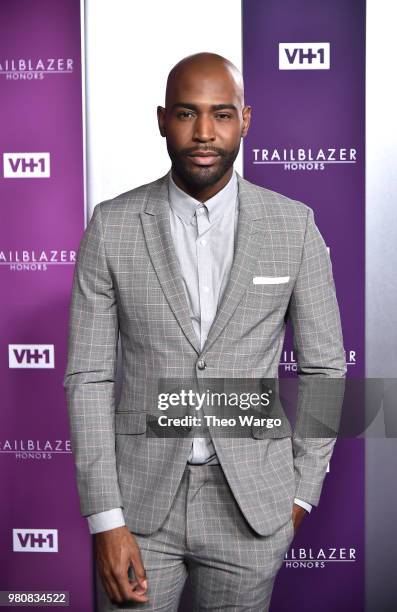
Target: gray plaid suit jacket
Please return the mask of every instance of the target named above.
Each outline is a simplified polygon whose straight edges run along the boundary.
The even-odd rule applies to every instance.
[[[64,378],[81,509],[83,516],[122,506],[127,526],[135,533],[148,534],[159,528],[167,515],[183,474],[191,446],[190,438],[151,438],[146,436],[146,416],[157,391],[157,377],[277,378],[287,318],[291,318],[300,379],[312,376],[345,377],[346,367],[340,320],[329,254],[308,206],[251,183],[238,175],[240,208],[234,259],[230,279],[202,351],[194,333],[170,231],[167,175],[97,205],[81,241],[74,273],[70,310],[68,361]],[[334,442],[333,438],[305,439],[293,434],[288,426],[272,440],[259,428],[253,428],[250,436],[243,438],[213,437],[217,455],[236,500],[249,525],[260,535],[270,535],[290,519],[294,496],[316,506]],[[123,361],[121,394],[117,406],[114,393],[119,335]],[[253,284],[253,277],[289,277],[288,283]],[[298,404],[300,412],[305,409],[304,387]],[[199,359],[207,362],[205,371],[198,368]]]

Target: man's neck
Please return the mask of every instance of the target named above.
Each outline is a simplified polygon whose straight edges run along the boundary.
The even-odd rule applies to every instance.
[[[175,172],[174,168],[172,168],[172,178],[175,183],[179,188],[192,197],[198,201],[203,203],[214,196],[220,191],[224,188],[231,178],[234,170],[232,166],[225,174],[225,175],[214,184],[209,186],[202,189],[198,189],[188,184],[181,179]]]

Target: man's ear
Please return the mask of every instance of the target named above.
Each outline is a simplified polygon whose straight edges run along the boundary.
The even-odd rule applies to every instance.
[[[245,137],[248,132],[248,131],[250,124],[252,107],[250,106],[244,106],[242,113],[243,119],[243,124],[241,136]]]
[[[158,105],[157,110],[157,114],[159,130],[162,137],[165,137],[165,119],[166,109]]]

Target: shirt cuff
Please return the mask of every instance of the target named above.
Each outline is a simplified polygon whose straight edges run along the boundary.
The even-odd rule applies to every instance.
[[[115,508],[113,509],[94,514],[87,517],[89,529],[90,533],[93,534],[124,526],[125,524],[124,516],[121,508]]]
[[[295,498],[294,501],[294,503],[300,506],[305,509],[308,513],[310,513],[312,509],[312,505],[308,503],[297,498]]]

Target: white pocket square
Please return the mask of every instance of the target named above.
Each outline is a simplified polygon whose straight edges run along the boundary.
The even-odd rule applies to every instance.
[[[258,276],[257,277],[253,277],[253,284],[279,284],[288,283],[290,278],[289,276],[278,277]]]

